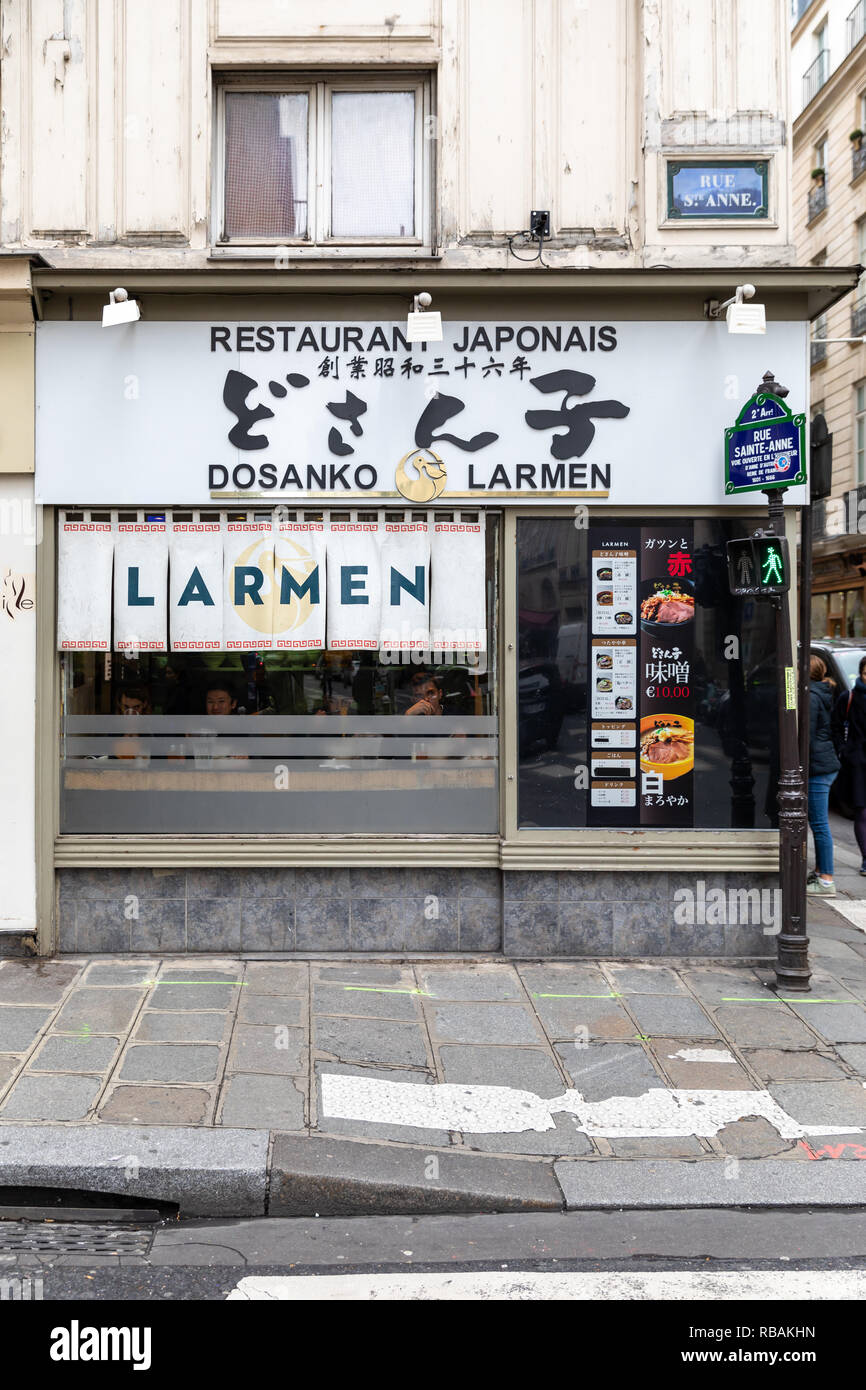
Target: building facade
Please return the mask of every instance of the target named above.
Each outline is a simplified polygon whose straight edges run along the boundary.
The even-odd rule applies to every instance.
[[[792,75],[795,100],[793,206],[799,264],[866,264],[866,4],[819,3],[798,4],[792,18]],[[862,279],[854,291],[813,322],[811,346],[811,414],[824,416],[833,439],[832,494],[813,508],[813,575],[812,636],[866,641],[866,501],[866,293]]]
[[[386,21],[364,4],[162,0],[154,6],[4,0],[1,70],[5,132],[0,179],[4,265],[17,266],[35,358],[35,486],[23,465],[3,496],[38,503],[35,608],[14,697],[34,715],[33,818],[24,799],[7,814],[29,830],[1,851],[7,876],[30,855],[34,890],[6,937],[36,926],[40,952],[437,951],[523,955],[771,955],[777,924],[760,906],[777,881],[773,632],[770,608],[729,597],[724,542],[757,524],[766,502],[725,482],[724,437],[770,367],[787,386],[794,420],[808,404],[807,321],[849,291],[857,275],[828,265],[792,269],[786,8],[783,2],[414,0]],[[747,270],[767,313],[766,337],[731,336],[706,306],[731,294]],[[414,337],[407,316],[424,292],[442,323]],[[801,478],[785,494],[789,540],[806,493]],[[14,720],[3,726],[6,759],[29,755]],[[724,902],[706,911],[707,884]]]

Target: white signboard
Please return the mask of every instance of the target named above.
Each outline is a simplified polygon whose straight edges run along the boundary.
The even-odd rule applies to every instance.
[[[736,505],[724,492],[724,432],[737,408],[756,390],[768,365],[791,390],[787,403],[800,412],[808,399],[807,324],[772,321],[761,338],[728,334],[724,324],[703,319],[696,299],[694,321],[445,322],[442,343],[407,344],[405,321],[244,323],[145,322],[104,330],[98,323],[60,321],[37,324],[36,499],[66,506],[201,506],[238,500],[273,504],[312,499],[353,508],[401,499],[419,507],[558,502],[661,507]],[[785,502],[803,504],[805,487],[787,490]]]

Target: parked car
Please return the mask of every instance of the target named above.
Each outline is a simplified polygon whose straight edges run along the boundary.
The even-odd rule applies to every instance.
[[[859,641],[827,638],[812,642],[810,648],[811,654],[819,656],[826,663],[828,676],[834,680],[840,693],[851,690],[858,675],[860,661],[866,654],[866,647]]]
[[[860,662],[866,655],[866,646],[855,640],[825,638],[811,644],[810,648],[811,654],[819,657],[826,663],[828,676],[835,682],[837,693],[843,694],[852,690],[859,671]],[[830,792],[830,806],[838,813],[851,819],[855,810],[840,794],[838,790],[839,782],[838,777]]]

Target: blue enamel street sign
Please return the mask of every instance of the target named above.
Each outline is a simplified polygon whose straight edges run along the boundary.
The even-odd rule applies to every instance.
[[[670,219],[765,219],[768,215],[767,181],[768,165],[766,160],[757,162],[741,161],[714,161],[698,163],[667,162],[667,214]]]
[[[794,415],[778,397],[760,393],[752,397],[743,408],[734,426],[725,430],[725,494],[756,491],[799,484],[806,482],[805,461],[805,414]]]

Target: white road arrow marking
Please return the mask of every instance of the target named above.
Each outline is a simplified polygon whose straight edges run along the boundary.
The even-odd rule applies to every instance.
[[[544,1099],[529,1091],[489,1085],[425,1084],[384,1080],[345,1074],[322,1073],[322,1112],[324,1117],[469,1133],[505,1133],[542,1132],[555,1128],[554,1113],[568,1113],[576,1116],[576,1128],[589,1136],[614,1138],[637,1137],[712,1137],[726,1125],[745,1118],[762,1117],[775,1127],[783,1139],[798,1139],[813,1135],[860,1133],[860,1127],[804,1125],[792,1118],[765,1089],[751,1091],[651,1089],[639,1096],[616,1096],[599,1102],[586,1101],[578,1090],[568,1090],[558,1098]]]

